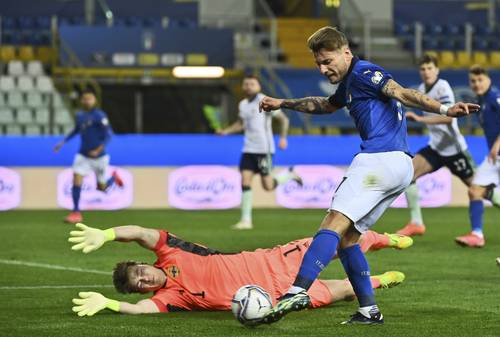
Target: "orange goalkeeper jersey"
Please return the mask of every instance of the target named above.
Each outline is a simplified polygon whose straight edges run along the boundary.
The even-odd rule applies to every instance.
[[[158,259],[154,266],[162,269],[167,276],[167,281],[163,288],[156,291],[152,299],[161,312],[191,310],[230,310],[232,297],[238,289],[244,285],[252,284],[261,286],[270,294],[274,302],[287,291],[294,280],[311,239],[303,239],[269,249],[260,249],[233,254],[226,254],[195,244],[184,241],[160,229],[160,237],[154,249]],[[318,280],[313,283],[308,292],[311,297],[313,307],[317,307],[331,303],[331,296],[330,292],[325,284]]]

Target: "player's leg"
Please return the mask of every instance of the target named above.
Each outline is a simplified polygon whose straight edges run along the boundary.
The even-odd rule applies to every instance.
[[[414,168],[414,174],[411,185],[405,190],[405,195],[410,213],[410,222],[396,233],[398,234],[410,236],[417,235],[423,235],[426,228],[422,217],[422,213],[419,201],[419,194],[416,182],[418,178],[426,174],[434,171],[440,168],[442,165],[439,154],[427,146],[420,150],[413,159],[412,161]]]
[[[101,157],[97,158],[92,161],[92,167],[97,179],[97,189],[104,192],[110,187],[115,184],[121,187],[123,186],[123,182],[115,170],[109,178],[106,176],[106,172],[109,165],[110,159],[110,155],[106,155]]]
[[[285,184],[292,180],[296,181],[301,187],[303,184],[302,178],[295,172],[293,166],[290,167],[286,170],[276,175],[271,174],[272,168],[272,155],[267,155],[261,157],[259,161],[259,172],[261,176],[262,187],[267,191],[276,190],[277,186]]]
[[[258,169],[257,160],[255,154],[243,153],[240,160],[240,171],[242,179],[242,183],[241,210],[241,216],[239,222],[232,226],[233,229],[253,229],[252,220],[252,193],[251,186],[253,177]]]
[[[70,223],[75,223],[83,221],[83,218],[79,207],[80,203],[81,189],[83,182],[83,177],[91,172],[91,168],[90,164],[89,159],[78,153],[75,157],[72,168],[74,173],[73,174],[73,183],[71,191],[73,204],[73,208],[69,215],[64,219],[65,222]]]
[[[484,207],[483,200],[489,192],[489,189],[499,184],[500,180],[500,163],[490,163],[487,157],[478,168],[473,179],[472,184],[469,188],[469,213],[471,228],[471,233],[455,238],[455,241],[462,246],[473,247],[483,247],[485,243],[483,232],[483,219]]]

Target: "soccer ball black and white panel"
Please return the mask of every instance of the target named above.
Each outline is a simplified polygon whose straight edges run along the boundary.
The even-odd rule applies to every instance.
[[[270,295],[262,288],[256,285],[246,285],[242,287],[234,294],[231,305],[234,316],[240,323],[246,326],[251,326],[257,324],[262,317],[272,308],[272,301]]]

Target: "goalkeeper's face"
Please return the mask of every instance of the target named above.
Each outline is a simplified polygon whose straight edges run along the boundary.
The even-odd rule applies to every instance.
[[[164,272],[160,269],[150,265],[146,264],[140,264],[133,266],[129,267],[127,273],[128,281],[130,288],[133,292],[145,293],[155,291],[161,288],[165,284],[166,280],[166,276]]]

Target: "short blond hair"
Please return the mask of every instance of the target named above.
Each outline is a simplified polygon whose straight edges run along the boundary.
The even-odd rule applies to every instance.
[[[340,31],[336,27],[326,26],[321,28],[314,33],[308,38],[307,43],[310,50],[314,52],[318,52],[322,49],[333,51],[338,50],[345,46],[348,46],[348,42],[347,38],[344,33]]]

